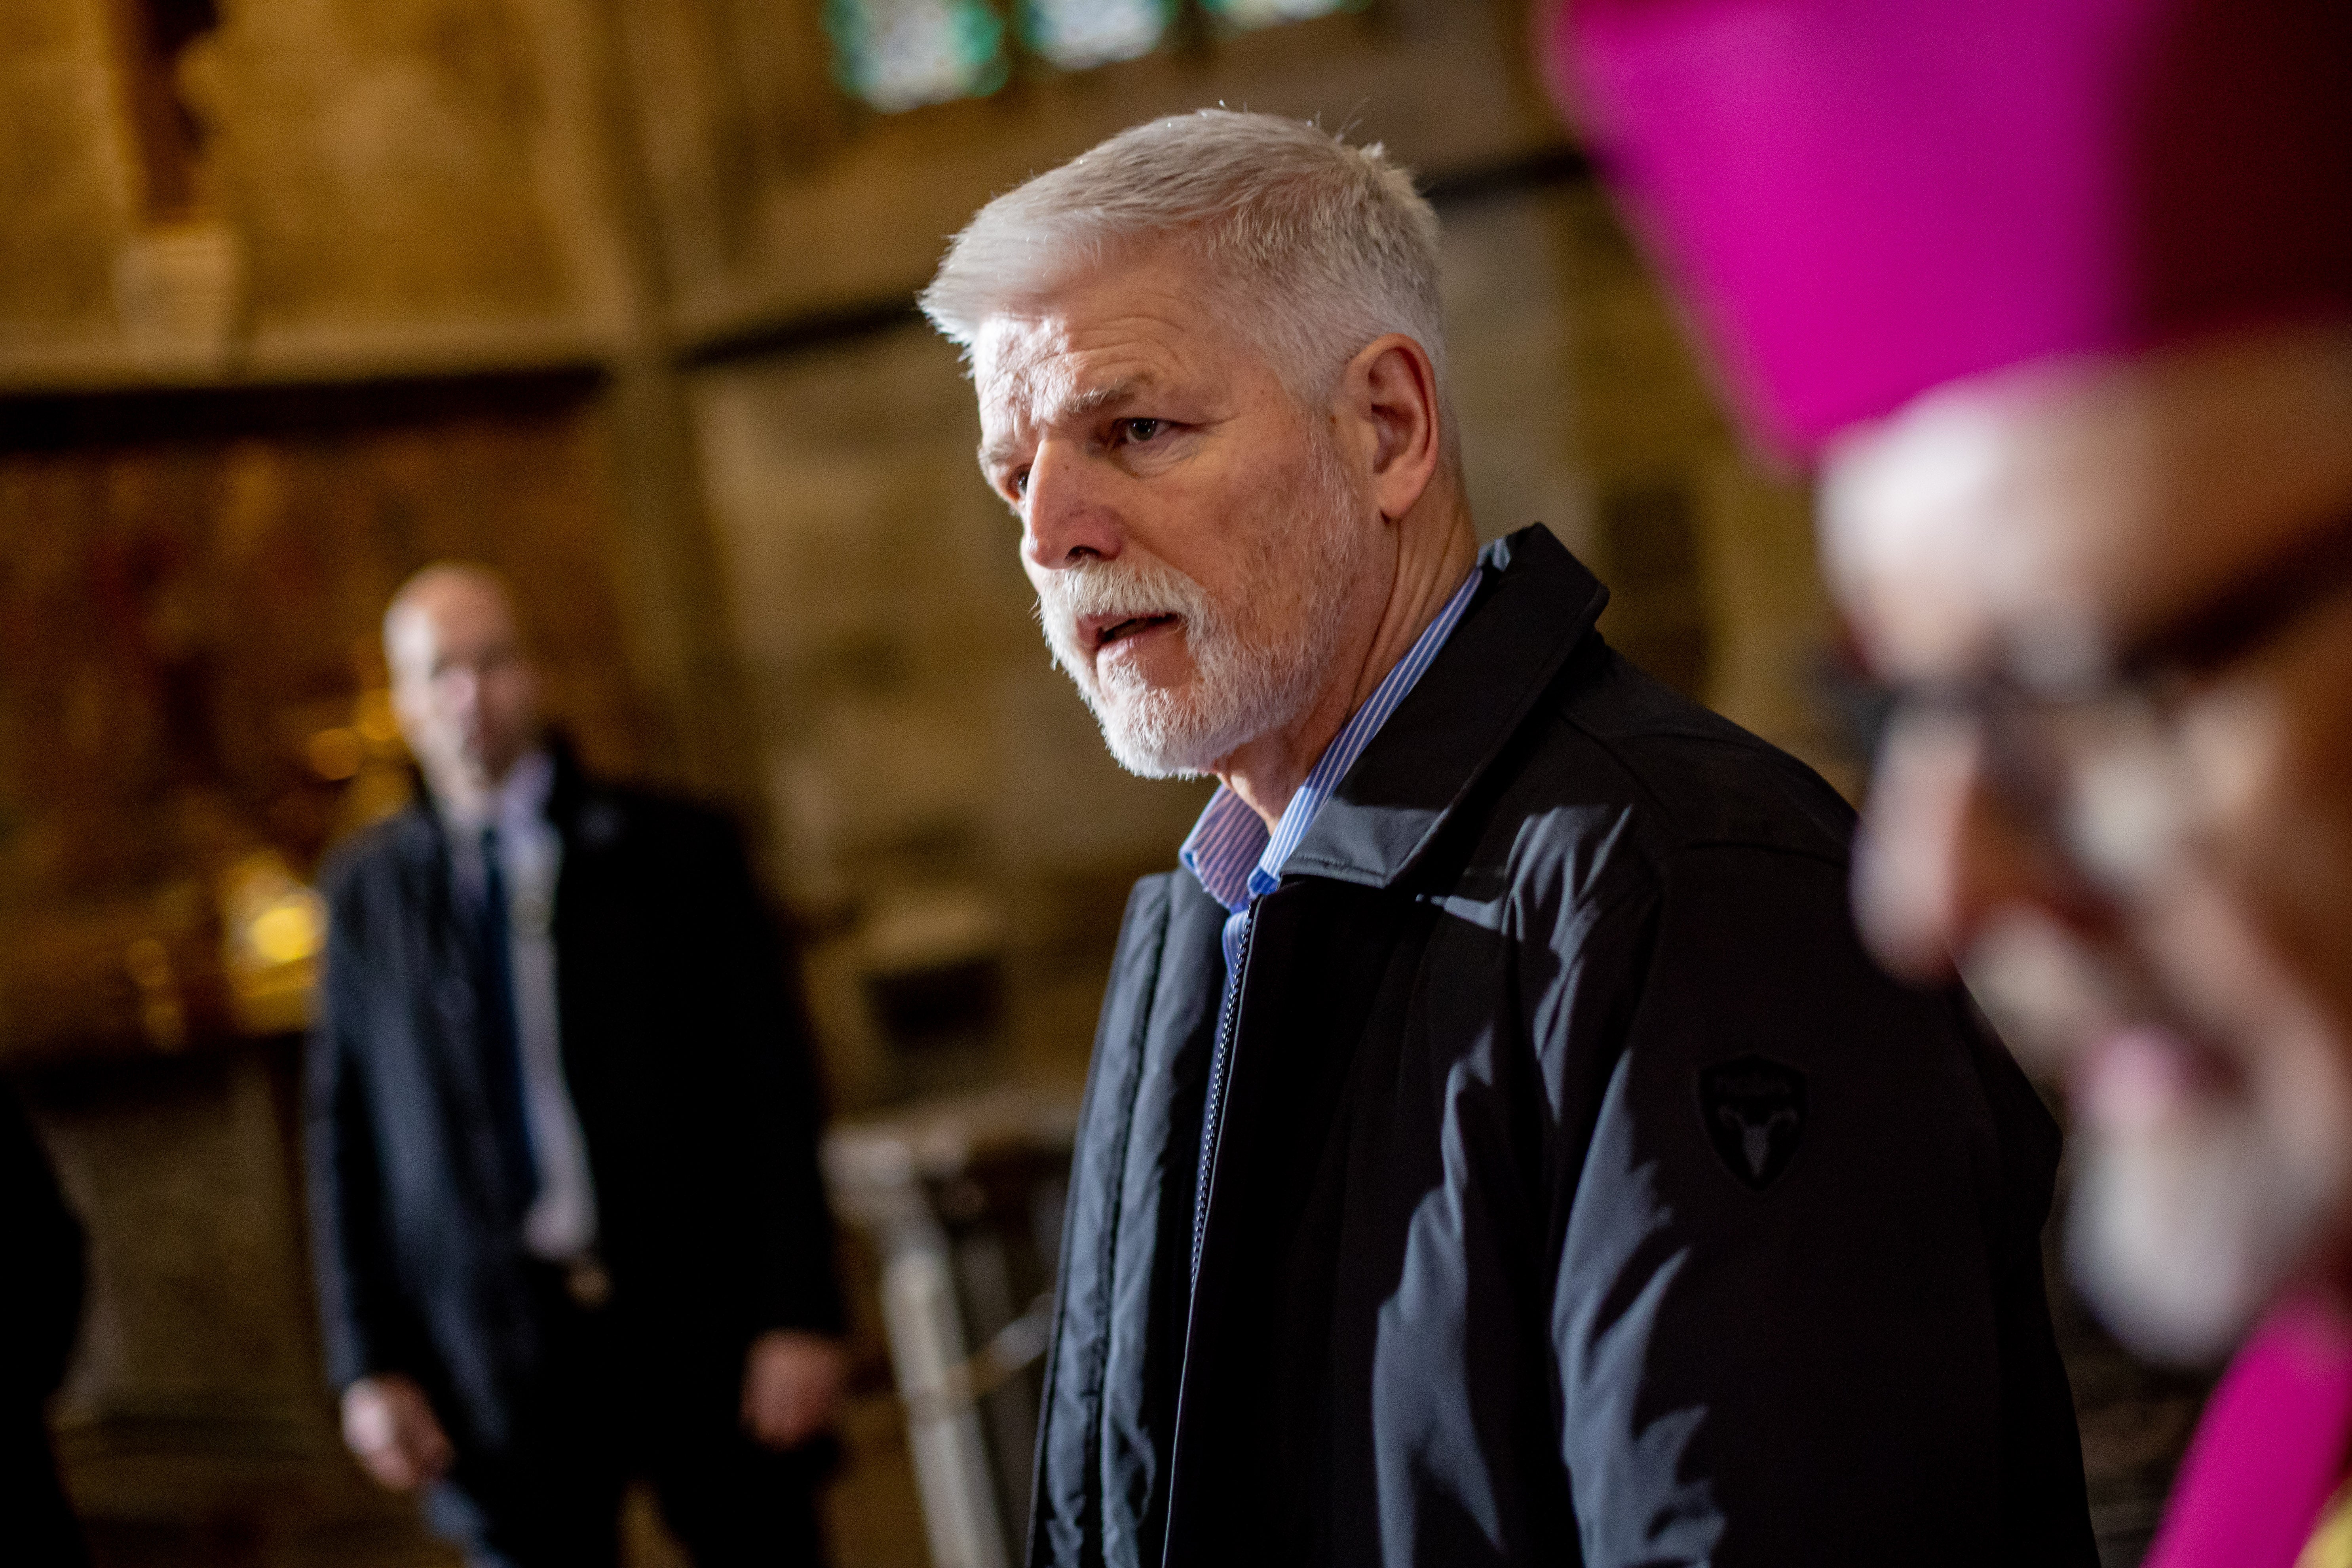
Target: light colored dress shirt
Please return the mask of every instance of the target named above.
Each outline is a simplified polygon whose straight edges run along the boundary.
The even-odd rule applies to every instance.
[[[1307,834],[1331,793],[1436,657],[1470,603],[1481,574],[1475,566],[1430,625],[1341,729],[1289,802],[1274,832],[1236,794],[1221,784],[1181,848],[1180,862],[1230,912],[1222,935],[1227,981],[1230,985],[1238,968],[1250,901],[1276,889],[1285,863]]]
[[[508,897],[511,985],[526,1115],[540,1188],[524,1219],[524,1245],[535,1255],[556,1262],[576,1258],[593,1247],[598,1233],[593,1187],[580,1125],[562,1066],[552,913],[562,854],[562,840],[545,813],[554,779],[553,760],[541,749],[513,765],[493,796],[489,820],[469,820],[451,813],[446,822],[455,875],[468,896],[478,900],[486,880],[482,858],[484,829],[496,828],[499,869]]]
[[[1475,566],[1429,626],[1342,727],[1291,798],[1273,832],[1236,794],[1221,784],[1180,850],[1180,862],[1230,912],[1222,931],[1224,979],[1220,1027],[1213,1050],[1196,1171],[1191,1265],[1197,1279],[1218,1130],[1220,1126],[1235,988],[1239,984],[1254,900],[1276,889],[1285,865],[1337,786],[1436,657],[1471,602],[1482,574]]]

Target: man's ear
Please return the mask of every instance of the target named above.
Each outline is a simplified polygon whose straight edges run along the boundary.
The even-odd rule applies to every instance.
[[[1407,335],[1391,332],[1370,342],[1349,362],[1340,379],[1339,413],[1357,426],[1363,448],[1367,448],[1373,494],[1383,518],[1401,518],[1416,504],[1439,468],[1443,443],[1442,415],[1433,366],[1423,346]]]

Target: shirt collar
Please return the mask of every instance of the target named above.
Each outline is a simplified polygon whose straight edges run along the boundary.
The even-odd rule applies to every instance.
[[[555,769],[548,751],[543,747],[535,748],[514,764],[500,784],[497,795],[498,818],[502,825],[532,822],[543,816],[554,785]]]
[[[516,762],[481,805],[486,815],[444,806],[445,819],[453,834],[469,840],[477,839],[486,828],[496,827],[504,832],[528,828],[543,817],[554,786],[556,772],[553,760],[546,747],[539,746]]]
[[[1236,794],[1221,784],[1181,848],[1179,861],[1228,910],[1238,911],[1278,884],[1282,868],[1337,785],[1435,658],[1467,607],[1481,574],[1475,566],[1413,645],[1343,726],[1292,797],[1276,828],[1270,834],[1260,817]]]

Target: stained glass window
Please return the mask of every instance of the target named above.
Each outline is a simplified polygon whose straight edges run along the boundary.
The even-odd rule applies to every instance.
[[[1251,28],[1299,20],[1360,8],[1364,0],[1202,0],[1202,7],[1218,19],[1241,27]]]
[[[836,75],[848,90],[873,107],[888,112],[993,92],[1009,79],[1015,44],[1024,56],[1064,70],[1079,70],[1147,54],[1165,41],[1180,15],[1189,11],[1184,0],[825,0],[826,25],[834,44]],[[1252,29],[1363,8],[1369,0],[1196,0],[1189,14],[1205,16],[1223,29]]]
[[[1162,40],[1172,17],[1174,0],[1022,0],[1020,14],[1022,42],[1032,51],[1064,69],[1080,69],[1147,53]]]
[[[997,11],[984,0],[828,0],[825,20],[835,46],[836,69],[845,88],[877,109],[891,111],[992,92],[1004,82],[1008,70],[1003,24]]]

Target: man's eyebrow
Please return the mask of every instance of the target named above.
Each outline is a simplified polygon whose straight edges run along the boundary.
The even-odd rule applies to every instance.
[[[1076,393],[1053,410],[1049,423],[1060,423],[1088,418],[1110,407],[1131,400],[1152,384],[1149,375],[1137,375]]]
[[[1109,408],[1129,402],[1152,385],[1152,377],[1147,374],[1125,378],[1075,393],[1050,407],[1038,424],[1048,426],[1088,419]],[[1020,444],[1009,437],[1000,437],[982,441],[978,454],[982,468],[994,468],[1009,461]]]

